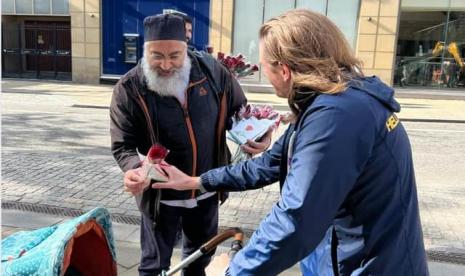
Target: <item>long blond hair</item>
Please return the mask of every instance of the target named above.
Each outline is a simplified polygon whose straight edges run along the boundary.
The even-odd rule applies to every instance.
[[[260,39],[264,46],[266,53],[266,61],[273,65],[280,63],[285,64],[290,68],[292,76],[292,90],[288,98],[290,107],[295,114],[299,114],[299,106],[308,101],[309,97],[314,97],[314,93],[325,93],[330,94],[339,93],[345,90],[349,80],[355,77],[362,77],[361,62],[354,56],[348,43],[336,25],[325,16],[305,9],[295,9],[276,17],[272,18],[262,25],[259,32]]]

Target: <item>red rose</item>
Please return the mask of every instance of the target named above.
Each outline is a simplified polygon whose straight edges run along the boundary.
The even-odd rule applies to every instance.
[[[157,144],[152,145],[147,155],[149,162],[155,164],[160,164],[165,158],[169,152],[165,147],[160,144],[156,143]]]

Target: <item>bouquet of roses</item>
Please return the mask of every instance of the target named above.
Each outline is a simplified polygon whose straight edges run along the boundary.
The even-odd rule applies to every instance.
[[[226,55],[222,52],[218,52],[217,56],[217,60],[225,66],[237,79],[252,75],[259,70],[258,65],[246,62],[246,58],[241,54],[234,56]]]
[[[280,121],[280,117],[279,113],[273,110],[272,106],[268,105],[251,105],[249,104],[241,108],[235,115],[233,119],[233,125],[227,136],[229,140],[233,141],[238,147],[231,161],[235,163],[245,160],[251,157],[240,149],[240,145],[246,144],[248,140],[258,141],[269,129],[273,127],[277,128]]]
[[[161,164],[170,151],[160,144],[156,143],[156,144],[152,145],[148,152],[147,156],[143,156],[143,155],[139,153],[139,157],[141,160],[142,165],[141,168],[141,173],[145,178],[149,178],[152,180],[159,182],[166,182],[167,178],[164,173],[157,170],[154,166],[156,164]],[[147,180],[147,188],[151,182]]]

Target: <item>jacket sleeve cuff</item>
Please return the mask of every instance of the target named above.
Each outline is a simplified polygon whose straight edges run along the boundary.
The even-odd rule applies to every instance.
[[[124,173],[125,172],[129,170],[134,169],[141,167],[142,162],[141,161],[136,155],[136,158],[132,158],[128,160],[128,161],[124,166],[122,169]]]
[[[200,187],[200,191],[205,192],[215,191],[215,185],[212,174],[207,172],[208,173],[203,173],[200,177]]]
[[[199,189],[201,193],[205,193],[208,192],[202,184],[202,181],[200,181],[199,185]]]

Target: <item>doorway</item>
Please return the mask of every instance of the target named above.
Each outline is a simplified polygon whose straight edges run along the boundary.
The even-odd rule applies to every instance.
[[[71,36],[70,21],[28,20],[21,20],[18,22],[7,22],[2,25],[2,73],[4,77],[71,80]]]

